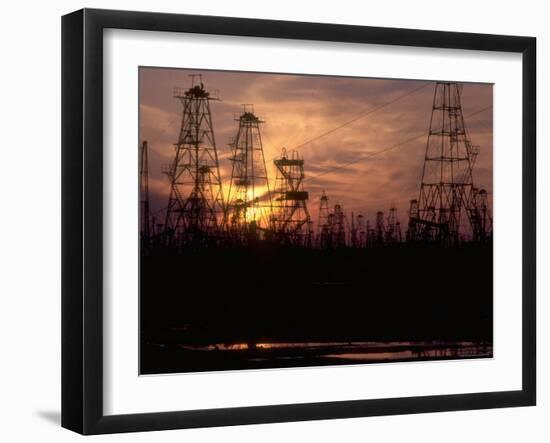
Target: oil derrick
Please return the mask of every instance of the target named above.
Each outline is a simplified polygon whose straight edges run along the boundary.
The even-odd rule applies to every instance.
[[[154,229],[154,225],[151,220],[150,212],[149,199],[148,172],[148,146],[147,141],[143,141],[140,147],[140,232],[142,252],[147,252],[149,249],[152,236],[152,229]]]
[[[317,234],[317,239],[318,247],[322,249],[326,249],[331,247],[331,223],[332,221],[330,216],[328,202],[328,198],[324,191],[323,192],[320,198],[318,219]]]
[[[360,213],[357,218],[358,241],[358,247],[362,248],[365,247],[366,243],[366,233],[367,235],[365,224],[364,216]]]
[[[346,230],[345,221],[346,223],[344,212],[342,207],[339,203],[334,206],[334,212],[333,223],[331,233],[332,231],[332,244],[336,247],[346,247]]]
[[[400,223],[397,217],[397,212],[395,206],[392,206],[389,211],[389,216],[388,214],[385,230],[385,239],[386,243],[400,243],[402,240],[402,235],[401,230]]]
[[[352,210],[351,217],[349,240],[349,246],[353,248],[357,248],[361,247],[360,243],[360,239],[358,225],[354,212]]]
[[[335,214],[332,212],[330,212],[328,218],[329,223],[328,224],[328,237],[327,241],[330,248],[334,248],[335,233],[336,227],[335,218]]]
[[[226,225],[233,236],[240,236],[246,233],[253,235],[259,235],[260,230],[266,230],[269,226],[269,218],[271,214],[271,195],[269,185],[260,129],[260,125],[265,122],[256,116],[252,105],[243,105],[243,112],[236,120],[239,124],[236,137],[232,145],[232,172],[228,196],[225,221]]]
[[[413,199],[410,200],[410,204],[408,213],[409,217],[409,221],[406,233],[406,238],[407,242],[412,242],[417,240],[420,238],[417,238],[420,233],[418,228],[416,224],[419,217],[418,200]]]
[[[492,216],[489,208],[488,201],[487,191],[483,189],[479,190],[475,187],[473,190],[473,196],[471,205],[472,209],[472,221],[474,240],[480,242],[484,242],[492,237]]]
[[[307,206],[307,202],[309,197],[308,192],[304,191],[303,185],[304,173],[304,161],[299,155],[297,151],[292,151],[288,155],[284,147],[280,158],[273,160],[277,170],[276,182],[274,193],[276,196],[273,200],[273,208],[275,212],[273,219],[276,231],[282,240],[291,244],[299,246],[311,246],[312,232],[311,220]]]
[[[372,228],[370,220],[366,220],[366,240],[365,242],[366,246],[370,246],[374,245],[376,236],[375,233],[375,229]]]
[[[213,241],[219,237],[219,230],[224,214],[224,205],[217,152],[210,106],[211,101],[218,100],[216,94],[205,89],[200,75],[192,75],[191,87],[187,90],[176,88],[173,96],[180,100],[183,107],[181,126],[178,141],[175,145],[175,156],[172,164],[164,170],[170,181],[170,192],[165,221],[165,228],[172,245],[179,247],[200,242]]]
[[[470,205],[473,191],[472,162],[477,154],[469,139],[465,126],[461,102],[462,84],[448,82],[436,82],[429,132],[426,148],[419,199],[411,201],[408,235],[411,241],[437,241],[449,244],[457,244],[460,235],[471,223],[471,214]]]
[[[374,240],[375,244],[380,245],[384,244],[385,242],[386,233],[384,219],[384,214],[382,211],[378,211],[376,214],[374,233]]]

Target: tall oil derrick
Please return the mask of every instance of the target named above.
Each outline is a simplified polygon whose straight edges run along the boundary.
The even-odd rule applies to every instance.
[[[331,220],[328,203],[328,198],[324,191],[323,192],[320,198],[318,219],[317,232],[317,243],[319,248],[324,249],[330,248],[331,244]]]
[[[402,236],[400,223],[397,217],[397,212],[395,206],[392,205],[389,211],[389,214],[387,218],[385,229],[385,239],[386,243],[400,243],[402,240]]]
[[[191,75],[192,80],[190,88],[186,90],[178,88],[174,89],[174,97],[180,100],[183,108],[179,137],[175,147],[175,156],[172,164],[164,170],[170,181],[170,191],[164,226],[173,246],[179,247],[199,242],[214,241],[219,237],[220,226],[223,220],[224,204],[217,151],[213,126],[210,102],[218,99],[216,94],[205,89],[200,75]]]
[[[276,231],[281,239],[294,245],[305,246],[310,246],[312,238],[312,227],[310,215],[307,206],[309,195],[303,188],[304,172],[304,161],[299,155],[297,151],[293,151],[289,153],[283,148],[282,153],[280,158],[274,160],[277,172],[274,194],[275,196],[272,201],[274,213],[272,220]]]
[[[374,242],[378,245],[384,244],[385,240],[385,233],[384,214],[382,211],[378,211],[376,214],[375,229],[375,234],[374,232],[375,237]]]
[[[341,204],[335,204],[333,214],[334,214],[332,230],[332,244],[336,247],[346,247],[346,220],[344,212]]]
[[[140,146],[140,233],[142,252],[147,252],[151,245],[150,245],[152,234],[152,230],[154,227],[150,214],[148,175],[148,142],[144,140]]]
[[[239,124],[236,137],[232,145],[232,172],[227,202],[225,222],[232,235],[240,236],[246,233],[259,236],[260,231],[269,228],[271,212],[271,195],[263,149],[260,125],[265,122],[258,118],[254,113],[253,105],[243,105],[243,112],[236,120]]]
[[[472,220],[474,239],[479,242],[484,242],[492,237],[492,216],[489,208],[487,190],[474,188],[473,191],[473,196],[471,204]]]
[[[473,189],[472,167],[477,151],[470,141],[465,126],[461,102],[462,84],[447,82],[437,82],[435,87],[429,133],[426,147],[421,185],[418,200],[411,201],[408,235],[411,241],[439,241],[454,245],[458,242],[460,233],[471,227],[471,216],[470,205]]]

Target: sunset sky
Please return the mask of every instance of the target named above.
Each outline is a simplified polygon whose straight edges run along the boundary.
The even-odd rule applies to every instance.
[[[337,203],[342,204],[346,213],[361,213],[372,222],[378,210],[387,212],[391,204],[396,205],[402,226],[406,225],[409,200],[418,196],[435,84],[431,82],[425,87],[330,134],[300,146],[310,140],[410,91],[420,87],[426,82],[419,81],[233,72],[155,68],[140,68],[140,140],[147,140],[149,147],[149,183],[152,212],[161,211],[167,204],[169,185],[167,177],[161,173],[161,167],[172,162],[181,120],[181,102],[172,97],[174,87],[188,88],[191,84],[190,74],[201,74],[206,90],[218,89],[221,101],[212,103],[213,120],[223,184],[228,186],[231,170],[229,140],[236,135],[237,125],[233,118],[242,111],[242,103],[254,104],[255,113],[265,121],[261,129],[270,182],[275,183],[275,168],[272,160],[280,155],[282,146],[290,150],[297,147],[305,162],[305,190],[309,192],[309,209],[316,226],[320,194],[325,190],[331,206]],[[474,173],[474,184],[492,194],[492,84],[464,84],[462,106],[472,143],[481,147]],[[422,134],[426,135],[376,155],[370,155]]]

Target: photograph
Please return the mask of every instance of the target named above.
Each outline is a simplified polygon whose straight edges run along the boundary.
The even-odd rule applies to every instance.
[[[139,246],[140,374],[154,374],[486,358],[493,358],[493,84],[483,83],[229,71],[139,66],[139,144],[135,153],[139,163]]]

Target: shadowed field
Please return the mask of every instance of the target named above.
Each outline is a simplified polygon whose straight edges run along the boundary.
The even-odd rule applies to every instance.
[[[249,248],[211,249],[179,255],[160,254],[142,257],[140,301],[141,331],[141,372],[147,373],[299,366],[427,359],[462,358],[492,355],[492,245],[466,244],[457,248],[403,244],[378,248],[325,251],[306,249],[281,248],[260,243]],[[381,358],[374,358],[382,352],[364,344],[345,352],[344,345],[331,349],[299,346],[281,349],[261,349],[259,343],[292,343],[376,342],[380,345],[391,342],[407,342],[407,349],[388,348]],[[430,348],[443,347],[447,352],[416,352],[428,342]],[[474,342],[476,351],[465,353],[461,351],[463,342]],[[229,347],[236,344],[245,344],[241,353]],[[370,358],[359,359],[355,356],[370,354]]]

